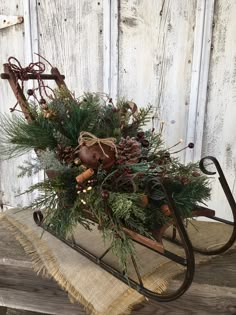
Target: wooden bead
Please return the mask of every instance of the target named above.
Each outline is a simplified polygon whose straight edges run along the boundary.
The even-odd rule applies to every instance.
[[[83,173],[79,174],[76,178],[77,183],[80,183],[78,184],[82,183],[92,176],[93,176],[94,173],[93,169],[89,168],[90,169],[85,170]]]
[[[171,214],[172,214],[170,209],[168,205],[167,204],[163,204],[160,208],[163,214],[167,216],[171,216]]]
[[[143,195],[141,198],[141,207],[145,208],[148,204],[149,203],[148,196],[147,195]]]

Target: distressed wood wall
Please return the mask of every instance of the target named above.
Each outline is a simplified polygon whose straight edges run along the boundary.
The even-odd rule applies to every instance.
[[[0,60],[1,65],[7,61],[8,56],[14,55],[25,64],[38,58],[32,53],[37,52],[44,56],[60,69],[66,76],[66,83],[77,96],[86,91],[96,91],[109,93],[113,98],[126,97],[133,100],[140,106],[152,103],[156,111],[165,122],[164,136],[168,146],[174,144],[181,138],[186,142],[193,141],[198,145],[191,153],[181,153],[180,157],[186,161],[196,160],[205,155],[215,155],[220,161],[228,176],[231,188],[235,191],[235,173],[236,147],[234,143],[234,119],[236,96],[235,82],[236,76],[236,21],[234,17],[236,10],[235,0],[148,0],[102,0],[98,1],[86,0],[77,1],[71,0],[46,1],[24,0],[0,0],[0,14],[23,15],[25,19],[23,24],[0,30],[0,43],[1,47]],[[1,162],[1,174],[0,179],[1,189],[5,194],[5,200],[12,206],[26,204],[31,197],[15,197],[15,195],[33,182],[37,181],[38,177],[27,179],[17,179],[17,164],[21,164],[22,158],[13,161]],[[0,80],[0,112],[5,112],[15,101],[7,83]],[[216,207],[220,204],[222,216],[229,217],[226,203],[218,185],[213,183],[213,200],[210,205]],[[155,118],[154,124],[158,127],[158,122]]]

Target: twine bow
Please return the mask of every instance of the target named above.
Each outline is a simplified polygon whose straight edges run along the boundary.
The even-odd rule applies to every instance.
[[[98,144],[102,152],[105,157],[109,158],[109,157],[104,151],[102,144],[106,145],[114,149],[116,153],[116,157],[118,153],[116,145],[115,146],[116,139],[111,137],[109,138],[97,138],[96,136],[89,132],[82,131],[80,134],[79,141],[79,145],[83,144],[81,143],[85,143],[85,145],[89,147],[95,145],[93,144]]]
[[[27,79],[27,74],[30,73],[38,75],[42,74],[45,70],[45,65],[41,62],[30,63],[27,67],[22,67],[21,63],[14,57],[9,57],[8,62],[11,69],[14,72],[18,79],[22,80]]]
[[[17,85],[17,95],[19,94],[20,90],[24,91],[24,80],[28,80],[28,74],[32,74],[35,75],[36,79],[38,82],[38,88],[40,97],[43,99],[43,90],[45,94],[48,97],[47,91],[43,81],[41,78],[41,74],[44,73],[45,69],[45,64],[40,61],[36,62],[32,62],[26,67],[22,67],[22,66],[18,59],[14,57],[9,57],[8,60],[8,64],[15,77],[16,81],[21,81],[21,85]],[[17,102],[13,108],[10,108],[10,111],[13,112],[15,111],[18,104],[18,100]],[[44,59],[46,58],[41,57]]]

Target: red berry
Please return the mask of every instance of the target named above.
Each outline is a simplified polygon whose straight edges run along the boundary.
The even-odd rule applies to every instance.
[[[142,138],[144,137],[144,132],[138,132],[137,135],[137,137],[141,139]]]
[[[103,190],[101,195],[103,199],[107,199],[109,196],[109,192],[106,190],[104,190],[104,192]]]
[[[76,185],[76,189],[80,191],[83,190],[83,186],[78,184]]]
[[[148,147],[149,145],[149,141],[145,139],[144,138],[141,142],[142,146],[144,147]]]

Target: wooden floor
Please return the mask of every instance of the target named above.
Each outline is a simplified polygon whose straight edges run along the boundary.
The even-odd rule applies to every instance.
[[[25,255],[22,249],[7,231],[0,228],[0,305],[5,306],[0,308],[0,315],[36,315],[39,313],[44,314],[67,315],[84,315],[86,314],[80,305],[71,304],[68,299],[66,293],[61,290],[53,280],[43,279],[35,274],[32,270],[30,261]],[[197,314],[201,315],[208,314],[224,314],[228,315],[232,314],[236,315],[236,250],[232,250],[222,255],[216,257],[210,262],[197,267],[194,281],[190,289],[181,298],[176,301],[168,303],[158,303],[149,301],[135,307],[131,315],[190,314]],[[173,280],[172,286],[177,286],[180,280],[177,278]]]
[[[49,314],[34,312],[22,310],[15,309],[4,307],[0,307],[0,315],[49,315]]]
[[[179,314],[213,314],[236,314],[236,250],[234,250],[217,257],[212,261],[200,266],[197,266],[194,281],[189,290],[178,300],[168,303],[157,303],[153,302],[145,303],[142,308],[136,311],[133,311],[132,315],[140,315]],[[174,280],[172,284],[177,284],[178,280]]]

